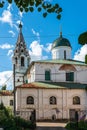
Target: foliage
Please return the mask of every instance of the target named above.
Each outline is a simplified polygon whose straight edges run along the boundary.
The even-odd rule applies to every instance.
[[[85,121],[82,121],[78,122],[78,129],[75,122],[69,122],[66,126],[65,128],[68,130],[87,130],[87,122]]]
[[[87,55],[85,55],[85,62],[87,65]]]
[[[79,35],[78,39],[78,43],[82,45],[87,44],[87,31]]]
[[[49,2],[45,0],[13,0],[15,1],[11,0],[9,0],[5,1],[7,0],[3,0],[1,1],[0,2],[0,8],[2,8],[5,4],[7,2],[11,4],[14,2],[21,12],[25,11],[26,12],[33,12],[35,9],[36,8],[38,12],[42,12],[41,11],[43,12],[43,16],[44,18],[50,13],[55,13],[58,20],[59,19],[61,18],[61,14],[60,13],[62,12],[62,8],[58,5],[60,4],[55,3],[57,4],[54,4],[54,5]]]
[[[85,89],[87,93],[87,85],[85,88]]]
[[[33,123],[23,119],[24,118],[17,117],[11,116],[13,115],[9,112],[10,110],[10,109],[5,107],[3,103],[1,103],[0,106],[0,126],[7,130],[20,130],[25,129],[26,130],[30,128],[30,129],[34,129],[36,126],[37,125]]]
[[[1,90],[6,90],[6,86],[7,87],[5,84],[4,86],[2,86]]]
[[[6,117],[9,117],[9,112],[8,111],[2,102],[1,102],[0,106],[0,110],[4,113]]]

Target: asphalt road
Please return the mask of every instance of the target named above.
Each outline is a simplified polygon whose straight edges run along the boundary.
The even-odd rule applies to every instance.
[[[47,127],[43,126],[44,127],[41,126],[37,126],[36,130],[67,130],[65,128],[61,127],[51,127],[45,126]]]

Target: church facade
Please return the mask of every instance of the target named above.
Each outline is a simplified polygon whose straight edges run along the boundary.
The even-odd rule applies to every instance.
[[[87,66],[84,62],[72,60],[71,58],[71,54],[72,48],[70,43],[68,39],[64,38],[60,32],[60,37],[58,38],[53,42],[51,52],[52,50],[52,59],[50,60],[44,60],[34,61],[30,63],[30,57],[27,49],[26,46],[22,32],[22,27],[21,23],[19,27],[21,29],[20,30],[18,38],[14,52],[13,60],[13,64],[15,64],[15,78],[16,92],[15,90],[16,98],[16,114],[26,119],[30,120],[31,114],[34,109],[36,113],[36,120],[59,119],[64,119],[75,118],[75,111],[78,111],[80,115],[86,113],[87,111]]]

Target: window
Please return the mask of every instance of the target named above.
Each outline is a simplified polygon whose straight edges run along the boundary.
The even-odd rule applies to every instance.
[[[45,73],[45,80],[50,80],[50,70],[46,70]]]
[[[20,82],[20,79],[17,79],[17,82]]]
[[[80,98],[78,96],[74,96],[76,97],[73,97],[73,104],[76,105],[80,105]]]
[[[68,72],[70,73],[66,73],[66,81],[74,81],[74,72]]]
[[[50,99],[50,104],[55,105],[56,103],[56,97],[52,96],[53,97],[50,97],[49,101]]]
[[[20,51],[23,52],[23,50]]]
[[[24,66],[24,57],[21,57],[21,66]]]
[[[64,59],[66,59],[66,51],[64,49]]]
[[[30,60],[28,56],[27,61],[27,66],[29,66],[29,62]]]
[[[28,96],[27,99],[27,104],[34,104],[34,98],[32,96]]]
[[[13,106],[13,100],[10,100],[10,106]]]
[[[15,64],[17,64],[18,63],[17,56],[15,59]]]

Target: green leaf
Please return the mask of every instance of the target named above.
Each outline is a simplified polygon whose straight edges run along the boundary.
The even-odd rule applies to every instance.
[[[41,3],[40,2],[36,2],[35,6],[38,7]]]
[[[51,4],[47,4],[47,8],[51,8],[52,5]]]
[[[38,9],[38,13],[39,12],[42,10],[40,6]]]
[[[29,7],[30,12],[33,12],[34,10],[34,8],[33,7]]]
[[[43,14],[44,19],[47,15],[47,12],[46,12],[44,13]]]
[[[0,3],[0,8],[4,7],[3,6],[3,3]]]
[[[47,12],[50,13],[52,12],[52,9],[47,9]]]
[[[61,12],[62,12],[62,8],[59,8],[58,11]]]
[[[43,2],[42,7],[44,9],[48,8],[47,7]]]
[[[87,44],[87,31],[79,35],[78,39],[78,43],[83,45],[86,44]]]
[[[59,5],[57,4],[55,4],[55,8],[59,8]]]
[[[57,15],[57,19],[61,19],[61,15],[59,15],[61,14]]]
[[[29,10],[29,8],[25,8],[25,12],[28,12]]]
[[[8,3],[12,3],[12,0],[8,0]]]
[[[20,11],[23,12],[23,8],[21,6]]]
[[[31,0],[30,2],[30,6],[34,6],[34,0]]]
[[[85,62],[87,65],[87,55],[85,55]],[[86,87],[87,87],[87,86],[86,85]]]

